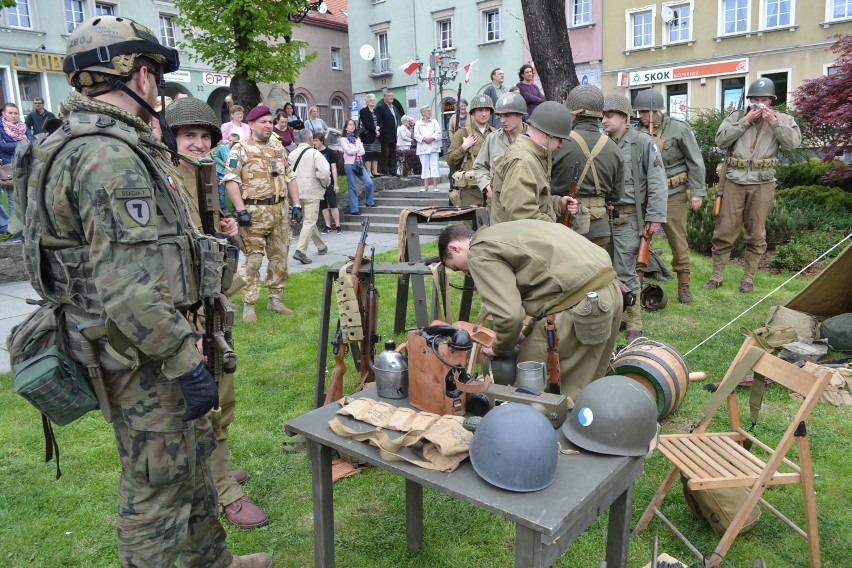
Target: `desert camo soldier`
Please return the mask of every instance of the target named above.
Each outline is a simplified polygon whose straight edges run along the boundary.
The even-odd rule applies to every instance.
[[[246,530],[264,525],[268,522],[268,515],[244,495],[241,485],[249,479],[249,474],[244,470],[232,471],[228,439],[229,429],[234,420],[236,403],[234,372],[224,371],[218,381],[218,406],[208,413],[216,438],[216,446],[210,458],[210,464],[219,503],[226,519],[232,524]],[[181,160],[179,171],[183,181],[183,189],[187,196],[193,226],[200,231],[204,228],[199,207],[198,184],[197,176],[201,175],[200,160],[210,157],[210,150],[221,141],[221,132],[216,114],[208,104],[198,98],[179,98],[167,107],[166,119],[175,136],[178,151],[185,159]],[[213,236],[224,237],[235,237],[238,231],[236,219],[225,216],[218,208],[219,203],[217,198],[215,210],[204,212],[212,215]],[[227,292],[228,297],[236,292],[242,281],[237,277],[238,282],[234,283]],[[204,332],[203,321],[196,323],[199,334]]]
[[[494,108],[493,102],[487,95],[481,94],[474,97],[469,105],[468,124],[456,130],[449,148],[447,160],[450,167],[454,170],[455,188],[450,191],[449,197],[452,203],[457,206],[465,205],[480,206],[484,204],[484,197],[476,182],[472,169],[477,156],[483,143],[490,134],[496,130],[489,123]]]
[[[62,127],[37,142],[20,160],[30,179],[24,228],[26,261],[33,285],[43,298],[60,305],[71,350],[80,364],[100,367],[122,468],[119,484],[117,534],[119,560],[122,567],[170,567],[179,559],[185,565],[215,567],[266,567],[272,564],[266,553],[234,558],[225,545],[225,532],[218,519],[208,459],[216,443],[207,413],[216,403],[217,386],[204,364],[186,314],[200,297],[192,276],[198,271],[198,241],[176,186],[180,183],[165,148],[155,143],[149,123],[163,75],[179,68],[178,51],[161,46],[152,31],[127,18],[102,16],[80,23],[70,35],[63,69],[74,90],[61,104]],[[174,148],[172,132],[163,124],[167,142]]]
[[[575,197],[580,203],[578,213],[571,227],[599,246],[606,247],[611,239],[611,231],[608,207],[622,199],[624,191],[623,159],[620,149],[610,138],[600,132],[604,95],[598,87],[591,85],[581,85],[571,90],[564,104],[573,117],[573,128],[570,136],[559,149],[554,152],[551,191],[554,195],[566,195],[577,171],[577,189]]]
[[[712,290],[723,284],[725,267],[729,260],[734,243],[743,224],[746,230],[745,268],[739,291],[746,293],[753,290],[753,280],[759,262],[767,247],[765,223],[774,198],[777,157],[779,150],[789,151],[798,147],[802,141],[801,132],[793,117],[788,114],[772,109],[771,105],[776,98],[774,82],[766,78],[760,78],[749,86],[747,94],[749,105],[747,111],[734,112],[723,121],[716,134],[716,145],[722,149],[731,149],[727,162],[727,174],[721,208],[715,227],[712,244],[712,277],[703,287]]]
[[[665,106],[662,95],[654,89],[646,89],[637,94],[633,107],[640,117],[636,129],[641,132],[649,132],[649,126],[653,123],[653,136],[662,156],[667,178],[669,196],[667,206],[665,233],[672,250],[672,266],[678,277],[678,300],[682,303],[689,303],[693,300],[690,288],[690,258],[687,237],[687,219],[688,207],[698,211],[706,194],[704,160],[694,133],[688,123],[664,114]]]
[[[264,252],[269,258],[266,281],[268,292],[267,309],[283,315],[292,315],[292,311],[284,305],[282,297],[288,278],[287,258],[291,239],[290,219],[297,223],[302,217],[298,186],[284,147],[271,139],[273,125],[271,109],[262,105],[251,110],[246,118],[251,131],[251,137],[234,145],[231,149],[223,180],[229,195],[237,211],[237,217],[246,257],[241,271],[246,284],[243,290],[243,321],[247,323],[256,321],[255,304],[259,297],[261,285],[260,273]],[[291,212],[288,208],[288,195],[293,205]]]
[[[604,117],[602,123],[605,131],[619,146],[624,161],[625,189],[623,197],[615,204],[612,222],[612,251],[613,265],[620,280],[639,296],[641,284],[636,268],[641,235],[647,225],[651,234],[658,231],[666,220],[666,210],[668,195],[665,173],[659,151],[652,138],[648,134],[639,132],[628,125],[631,112],[630,103],[626,96],[619,94],[610,94],[605,97],[603,108]],[[629,342],[643,336],[641,306],[637,303],[624,309]]]

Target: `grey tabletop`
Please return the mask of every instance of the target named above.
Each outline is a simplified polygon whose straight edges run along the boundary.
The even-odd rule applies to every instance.
[[[366,443],[337,436],[327,423],[336,416],[347,426],[363,431],[373,428],[346,416],[335,415],[340,404],[331,404],[312,411],[287,422],[287,430],[304,435],[309,440],[353,456],[427,487],[432,488],[489,511],[541,533],[543,537],[556,537],[570,530],[573,525],[587,524],[596,518],[600,510],[609,506],[613,499],[627,489],[642,472],[643,458],[613,457],[581,451],[580,455],[559,455],[556,481],[549,487],[536,492],[522,493],[507,491],[491,485],[478,476],[468,458],[453,472],[447,473],[425,469],[403,461],[389,462],[379,457],[378,449]],[[357,394],[401,406],[407,406],[407,399],[396,400],[379,399],[374,387]],[[573,448],[559,429],[557,438],[563,448]],[[388,431],[392,438],[402,434]]]

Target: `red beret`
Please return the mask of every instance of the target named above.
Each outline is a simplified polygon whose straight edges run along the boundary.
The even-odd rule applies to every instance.
[[[272,113],[269,107],[262,105],[260,105],[253,108],[248,114],[246,118],[246,122],[251,122],[263,116],[267,115],[271,115]]]

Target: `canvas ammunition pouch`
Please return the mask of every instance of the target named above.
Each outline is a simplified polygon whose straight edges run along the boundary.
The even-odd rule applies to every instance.
[[[668,178],[668,188],[675,188],[679,187],[687,182],[688,175],[685,171],[681,173],[677,174]]]
[[[757,170],[774,168],[778,162],[777,158],[771,158],[750,160],[733,157],[729,158],[727,163],[729,168],[744,170]]]
[[[685,478],[681,477],[683,488],[684,497],[691,513],[696,518],[704,518],[717,534],[724,534],[748,497],[750,489],[743,487],[717,488],[694,491],[688,488]],[[755,507],[750,513],[739,534],[746,532],[752,528],[760,518],[761,512],[759,507]]]
[[[353,283],[353,275],[348,271],[352,264],[351,260],[341,268],[335,281],[335,290],[341,328],[341,336],[345,342],[361,341],[364,337],[363,325],[358,300],[355,294]],[[366,298],[362,298],[362,303],[366,301]]]
[[[460,171],[453,172],[452,176],[456,188],[462,189],[470,187],[478,187],[475,176],[472,171]]]

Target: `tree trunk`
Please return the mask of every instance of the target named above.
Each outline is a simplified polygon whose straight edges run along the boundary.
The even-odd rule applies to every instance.
[[[250,109],[260,104],[261,100],[259,88],[255,82],[249,80],[246,73],[236,73],[231,79],[230,86],[232,93],[233,103],[243,106],[246,110],[246,115]]]
[[[525,0],[521,2],[530,50],[547,99],[561,102],[571,89],[579,85],[571,48],[565,12],[565,0]]]

